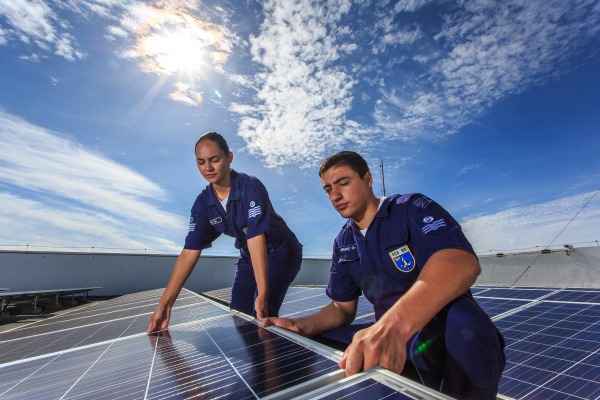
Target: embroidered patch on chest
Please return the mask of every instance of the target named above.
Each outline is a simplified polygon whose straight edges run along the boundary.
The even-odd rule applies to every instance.
[[[219,217],[209,220],[209,223],[212,225],[216,225],[222,222],[222,218],[220,217]]]
[[[410,249],[408,245],[404,245],[397,249],[389,252],[390,257],[398,269],[403,272],[409,272],[413,270],[415,266],[415,260]]]

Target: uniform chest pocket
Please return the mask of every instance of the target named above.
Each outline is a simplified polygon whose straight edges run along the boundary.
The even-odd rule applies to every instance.
[[[381,243],[381,249],[389,255],[389,259],[392,265],[398,270],[404,273],[410,272],[414,270],[416,265],[416,261],[408,242],[409,238],[408,235],[408,231],[398,231],[386,237]]]
[[[409,240],[409,235],[408,230],[397,230],[392,232],[388,235],[383,236],[380,241],[380,248],[383,250],[388,249],[392,247],[398,247],[403,244],[406,244]]]

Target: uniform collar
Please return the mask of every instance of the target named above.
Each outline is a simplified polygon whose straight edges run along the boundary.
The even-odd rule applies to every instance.
[[[386,197],[375,215],[374,218],[383,218],[388,216],[389,215],[389,211],[388,210],[391,203],[391,198],[393,197]]]
[[[230,175],[230,192],[228,197],[228,201],[231,200],[240,200],[240,191],[239,173],[232,169],[231,168]],[[208,206],[217,205],[220,203],[211,186],[211,184],[207,184],[206,190],[208,193]]]
[[[386,197],[373,218],[384,218],[389,216],[389,212],[388,210],[391,203],[391,197]],[[343,229],[349,229],[351,230],[356,229],[354,230],[360,231],[358,227],[350,217],[345,224]],[[372,220],[371,223],[372,225]]]
[[[240,200],[240,181],[239,177],[241,175],[236,171],[232,169],[231,169],[230,173],[231,185],[229,196],[229,200]]]

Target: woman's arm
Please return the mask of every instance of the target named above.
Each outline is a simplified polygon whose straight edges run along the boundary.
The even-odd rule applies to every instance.
[[[247,240],[247,243],[256,282],[258,293],[255,303],[256,317],[261,320],[264,318],[268,317],[267,297],[268,295],[268,271],[267,252],[265,235],[262,233]]]
[[[181,289],[194,268],[201,254],[201,250],[197,250],[183,249],[177,259],[174,266],[173,271],[163,294],[151,318],[147,331],[148,333],[154,331],[167,329],[169,324],[171,309],[176,300]]]

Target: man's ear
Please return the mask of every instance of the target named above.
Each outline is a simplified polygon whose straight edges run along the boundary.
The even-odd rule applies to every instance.
[[[371,189],[373,183],[373,179],[371,174],[370,171],[367,171],[363,179],[365,179],[368,184],[368,185]]]

